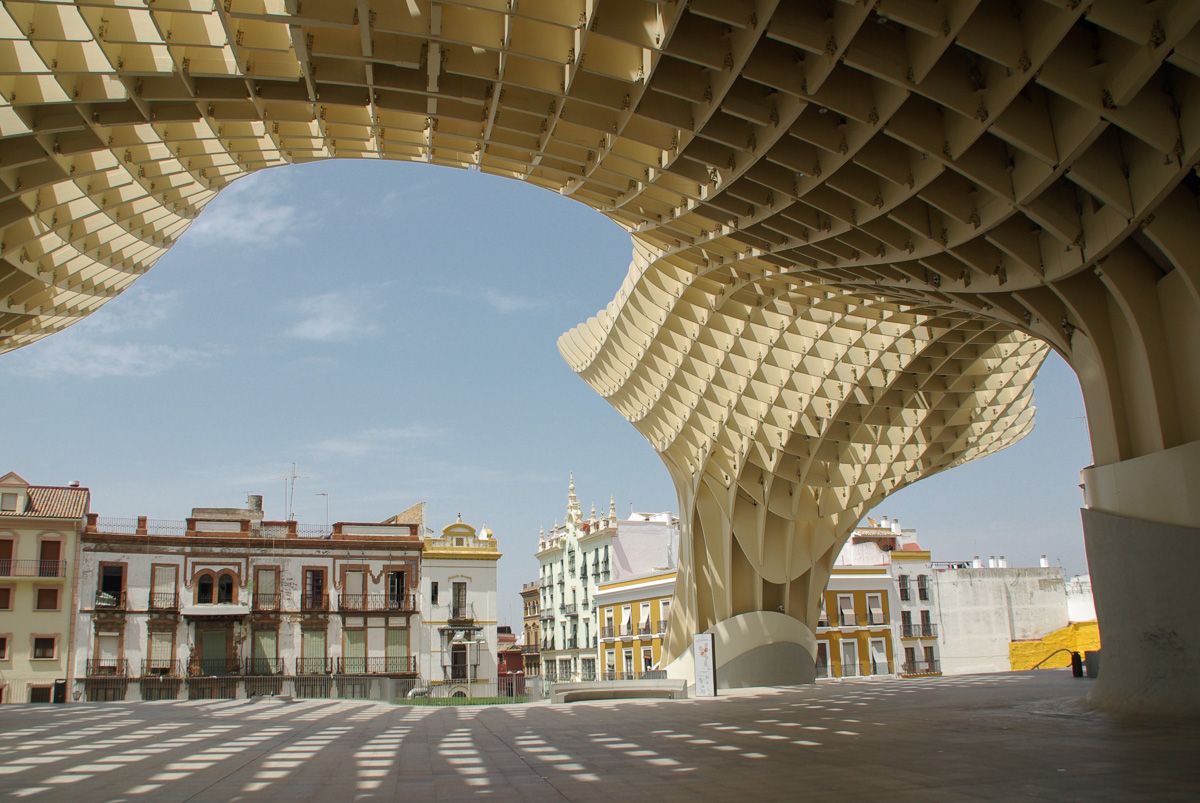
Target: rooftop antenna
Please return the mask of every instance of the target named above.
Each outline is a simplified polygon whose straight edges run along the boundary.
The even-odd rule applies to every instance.
[[[296,473],[296,463],[292,461],[290,473],[284,476],[285,490],[285,521],[294,521],[294,495],[295,481],[303,476]]]
[[[325,505],[325,530],[329,531],[329,499],[330,493],[321,491],[323,492],[316,492],[315,495],[324,497]]]

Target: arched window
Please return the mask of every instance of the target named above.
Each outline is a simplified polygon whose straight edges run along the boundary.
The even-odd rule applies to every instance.
[[[222,573],[219,577],[217,583],[217,603],[233,603],[234,584],[233,578],[230,574]]]
[[[196,596],[197,604],[210,604],[214,602],[214,585],[213,576],[208,573],[204,573],[198,578]]]

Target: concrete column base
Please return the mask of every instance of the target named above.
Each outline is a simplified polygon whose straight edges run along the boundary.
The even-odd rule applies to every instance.
[[[1200,583],[1196,574],[1200,561],[1200,528],[1160,523],[1092,509],[1082,509],[1087,555],[1102,643],[1102,665],[1089,700],[1099,708],[1120,714],[1166,717],[1200,718]]]
[[[713,633],[717,689],[729,689],[762,686],[806,684],[815,682],[816,641],[813,632],[799,620],[778,612],[758,611],[739,615],[723,621],[706,631]],[[690,644],[688,649],[667,668],[668,677],[686,680],[691,688],[695,682],[695,669]]]

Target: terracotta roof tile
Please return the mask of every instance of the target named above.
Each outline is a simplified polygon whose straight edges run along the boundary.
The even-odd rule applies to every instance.
[[[0,517],[28,517],[82,519],[89,511],[90,491],[86,488],[43,486],[27,486],[28,500],[25,510],[18,513],[10,511],[0,511]]]

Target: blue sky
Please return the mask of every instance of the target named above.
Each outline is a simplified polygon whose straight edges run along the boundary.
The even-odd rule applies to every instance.
[[[331,520],[379,520],[425,499],[431,526],[440,527],[456,516],[494,529],[501,545],[501,614],[515,625],[521,609],[515,590],[536,573],[536,530],[563,518],[568,471],[575,472],[581,503],[605,510],[612,493],[619,510],[675,510],[674,493],[653,448],[560,360],[555,338],[609,302],[628,268],[628,235],[592,210],[534,187],[473,172],[395,163],[329,162],[266,171],[237,182],[219,196],[151,272],[89,319],[56,336],[0,358],[0,420],[21,423],[5,433],[0,471],[16,470],[33,483],[56,484],[78,479],[93,490],[93,509],[103,515],[184,518],[193,506],[234,506],[249,492],[264,494],[268,517],[283,517],[283,476],[297,463],[295,508],[301,522],[323,523],[328,492]],[[1042,552],[1072,574],[1086,571],[1079,514],[1078,471],[1091,461],[1078,383],[1060,358],[1052,357],[1037,379],[1038,425],[1031,436],[1006,452],[918,483],[889,499],[879,510],[916,529],[937,560],[1004,553],[1013,564],[1034,565]]]

